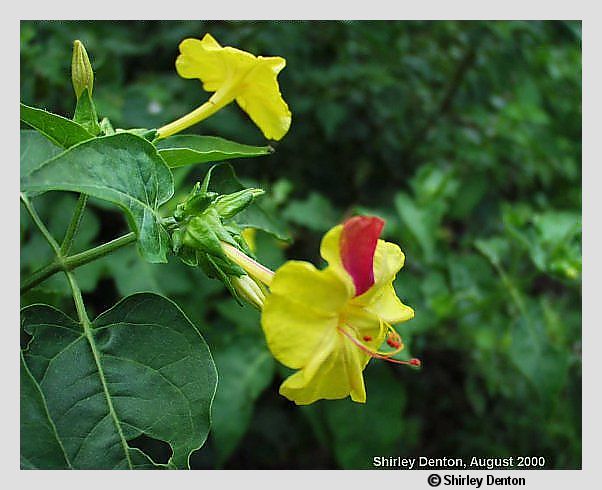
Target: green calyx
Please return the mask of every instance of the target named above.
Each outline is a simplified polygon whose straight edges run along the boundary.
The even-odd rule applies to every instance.
[[[262,189],[251,188],[245,189],[229,194],[219,194],[208,190],[210,171],[203,183],[196,183],[186,200],[178,205],[173,215],[177,224],[172,233],[172,247],[175,254],[187,265],[201,268],[209,277],[220,279],[240,303],[241,299],[232,280],[245,275],[244,270],[229,259],[224,253],[222,243],[227,243],[241,250],[246,254],[253,255],[241,234],[242,230],[233,219],[239,213],[250,205],[256,198],[264,193]]]

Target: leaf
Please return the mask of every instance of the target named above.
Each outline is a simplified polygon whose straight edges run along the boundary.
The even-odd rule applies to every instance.
[[[535,320],[522,317],[511,327],[510,360],[523,375],[531,382],[532,386],[541,398],[547,401],[554,400],[565,385],[568,372],[568,356],[566,352],[551,344],[541,324],[539,315],[534,316]]]
[[[485,256],[495,268],[502,264],[503,259],[509,255],[509,245],[506,239],[497,236],[491,238],[475,240],[474,244],[477,250]]]
[[[173,194],[173,178],[170,171],[156,151],[152,144],[141,138],[127,133],[122,133],[98,138],[77,145],[51,159],[44,162],[21,178],[21,190],[27,192],[36,192],[54,190],[81,192],[119,205],[127,214],[131,227],[137,233],[139,250],[143,257],[150,262],[167,262],[166,255],[169,245],[169,237],[161,223],[161,217],[158,212],[159,206],[167,201]]]
[[[65,149],[83,141],[93,138],[94,136],[78,123],[58,115],[39,109],[20,104],[20,120],[33,128],[42,134],[55,144]]]
[[[26,469],[66,469],[70,467],[54,425],[49,415],[44,398],[38,385],[25,364],[21,353],[20,374],[20,446],[21,468]]]
[[[266,211],[264,207],[256,201],[238,214],[231,220],[242,228],[255,228],[263,231],[283,241],[290,241],[290,236],[285,224]],[[239,191],[246,187],[238,180],[233,168],[230,164],[219,164],[214,166],[209,170],[205,180],[209,182],[209,190],[222,194],[227,194]]]
[[[324,196],[316,192],[311,192],[305,200],[292,200],[283,213],[284,218],[291,222],[308,228],[308,229],[322,233],[325,232],[337,224],[340,220],[341,215]]]
[[[243,144],[212,136],[186,135],[178,135],[164,140],[160,140],[156,145],[160,154],[171,168],[203,163],[217,162],[237,158],[245,158],[265,155],[273,153],[273,149],[268,146],[259,147]]]
[[[123,296],[143,291],[161,293],[168,295],[184,294],[190,290],[194,285],[190,277],[190,268],[177,260],[172,260],[166,264],[152,264],[141,260],[133,247],[125,247],[113,253],[99,261],[105,264],[115,282],[118,292]]]
[[[87,337],[79,324],[60,311],[47,305],[33,305],[22,310],[21,319],[24,330],[33,336],[24,355],[25,361],[45,398],[49,416],[56,428],[57,435],[63,446],[69,464],[76,469],[99,469],[148,467],[152,461],[141,452],[127,444],[142,435],[167,442],[174,451],[169,461],[169,467],[187,468],[190,453],[203,445],[209,430],[211,404],[217,384],[215,366],[205,341],[175,303],[159,295],[144,293],[127,297],[92,321],[91,334]]]
[[[239,335],[224,347],[214,351],[215,361],[218,368],[220,379],[212,411],[212,438],[216,448],[218,460],[220,465],[225,462],[236,448],[248,429],[253,412],[253,408],[256,400],[273,379],[275,364],[272,356],[265,346],[265,342],[256,336],[246,335]],[[259,328],[256,322],[255,328]]]
[[[45,161],[52,158],[60,153],[61,149],[52,143],[41,134],[33,130],[20,130],[20,175],[22,176],[29,173],[40,164]]]
[[[415,238],[421,247],[427,262],[433,261],[435,257],[435,235],[438,224],[438,220],[436,216],[425,209],[420,207],[407,195],[400,192],[395,197],[394,204],[403,222]]]

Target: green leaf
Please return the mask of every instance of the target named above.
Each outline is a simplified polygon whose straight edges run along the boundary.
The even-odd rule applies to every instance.
[[[430,262],[434,260],[435,256],[435,237],[438,225],[438,218],[435,214],[424,208],[419,207],[408,195],[400,192],[395,197],[394,204],[403,222],[412,235],[413,235],[423,251],[426,261]]]
[[[170,295],[184,294],[195,286],[190,276],[191,269],[177,260],[171,260],[166,264],[154,264],[141,260],[134,247],[125,247],[105,257],[98,262],[104,264],[110,273],[120,294],[124,296],[142,291],[159,293]]]
[[[213,406],[212,415],[212,439],[216,448],[219,463],[223,464],[236,448],[247,430],[252,417],[254,404],[256,400],[273,379],[275,364],[272,356],[266,347],[263,339],[250,335],[241,336],[239,335],[224,347],[214,351],[215,361],[219,371],[220,381]],[[254,327],[258,329],[257,318]],[[234,306],[237,310],[241,309]]]
[[[20,451],[22,469],[64,469],[71,468],[60,441],[54,425],[49,415],[43,395],[28,369],[21,353],[20,372]]]
[[[164,140],[160,140],[156,145],[160,154],[171,168],[203,163],[217,162],[230,159],[254,157],[273,153],[273,149],[268,146],[257,147],[231,141],[218,137],[210,136],[188,135],[178,135]]]
[[[292,200],[283,213],[284,218],[293,223],[321,233],[325,232],[334,226],[340,221],[341,215],[324,196],[316,192],[311,192],[305,200]]]
[[[20,176],[26,175],[43,162],[54,157],[60,153],[61,149],[52,143],[41,134],[33,130],[20,130]]]
[[[20,119],[25,123],[41,133],[55,144],[65,149],[83,141],[93,138],[94,136],[78,123],[58,115],[39,109],[20,104]]]
[[[516,367],[530,382],[542,400],[551,399],[557,397],[565,384],[568,373],[568,353],[551,344],[541,324],[539,315],[535,316],[536,321],[522,317],[513,325],[510,331],[511,336],[510,357],[511,361]]]
[[[475,240],[474,244],[478,251],[484,255],[491,263],[495,267],[502,265],[503,258],[509,256],[509,245],[506,239],[498,236],[486,239],[479,239]]]
[[[187,469],[189,454],[203,445],[208,433],[210,422],[210,408],[216,387],[217,375],[211,355],[203,338],[175,303],[159,295],[145,293],[129,296],[92,321],[91,335],[86,335],[78,323],[49,305],[33,305],[22,310],[21,319],[24,330],[33,336],[24,355],[25,361],[45,398],[49,415],[70,465],[76,469],[147,468],[152,461],[140,451],[130,446],[129,442],[143,434],[151,438],[168,442],[173,452],[168,466]]]
[[[161,223],[161,217],[158,212],[159,206],[167,201],[173,194],[173,178],[170,171],[156,151],[152,144],[141,138],[127,132],[98,138],[79,144],[40,165],[21,178],[21,190],[27,192],[36,192],[54,190],[81,192],[119,205],[126,213],[132,228],[138,236],[138,244],[141,255],[150,262],[167,262],[166,255],[169,245],[169,237]]]

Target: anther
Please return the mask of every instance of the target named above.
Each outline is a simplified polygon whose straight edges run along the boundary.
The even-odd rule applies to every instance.
[[[367,342],[371,341],[372,339],[372,337],[368,335],[367,335],[363,337],[363,340]]]
[[[388,332],[388,335],[386,341],[389,346],[395,349],[399,349],[400,348],[402,344],[401,342],[401,338],[398,333],[392,330]]]
[[[409,360],[409,364],[413,366],[420,367],[421,365],[421,363],[420,359],[414,358],[413,358]]]
[[[401,345],[401,343],[393,339],[389,338],[386,341],[389,346],[393,348],[399,348]]]

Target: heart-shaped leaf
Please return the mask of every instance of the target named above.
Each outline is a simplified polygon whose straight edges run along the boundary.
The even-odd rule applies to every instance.
[[[81,125],[71,120],[44,110],[30,107],[21,103],[20,108],[20,120],[38,131],[54,143],[63,148],[68,148],[76,144],[95,137]]]
[[[259,147],[255,146],[247,145],[212,136],[186,135],[178,135],[164,140],[160,140],[156,145],[159,150],[160,155],[164,158],[169,167],[178,167],[202,163],[216,162],[238,158],[245,158],[265,155],[273,152],[272,148],[268,146]]]
[[[20,176],[26,175],[43,162],[54,157],[61,152],[61,148],[52,143],[46,138],[38,132],[31,130],[20,130]]]
[[[143,257],[150,262],[166,262],[169,237],[162,225],[158,210],[159,206],[167,201],[173,194],[173,176],[152,144],[140,137],[127,133],[120,133],[86,141],[71,148],[51,159],[43,162],[21,177],[21,191],[34,193],[55,190],[80,192],[118,204],[127,214],[131,227],[137,233],[139,250]]]
[[[21,432],[20,437],[21,465],[22,469],[65,469],[70,468],[68,460],[48,411],[44,398],[38,385],[27,368],[21,354],[20,375],[20,420]]]
[[[21,319],[24,330],[33,336],[23,356],[47,408],[47,425],[41,407],[35,410],[43,425],[54,426],[57,441],[62,445],[67,466],[79,469],[139,468],[152,465],[150,458],[131,445],[131,441],[142,435],[167,442],[174,451],[167,466],[187,469],[190,453],[202,446],[208,434],[210,422],[210,408],[216,389],[217,375],[214,363],[206,343],[194,326],[173,302],[159,295],[144,293],[129,296],[94,320],[89,335],[73,320],[60,311],[47,305],[33,305],[22,310]],[[52,441],[44,444],[29,432],[23,432],[34,439],[29,441],[27,459],[44,468],[61,463],[59,455],[45,456]],[[26,411],[31,403],[40,404],[40,400],[28,395]],[[49,440],[52,431],[46,429],[43,434]]]

